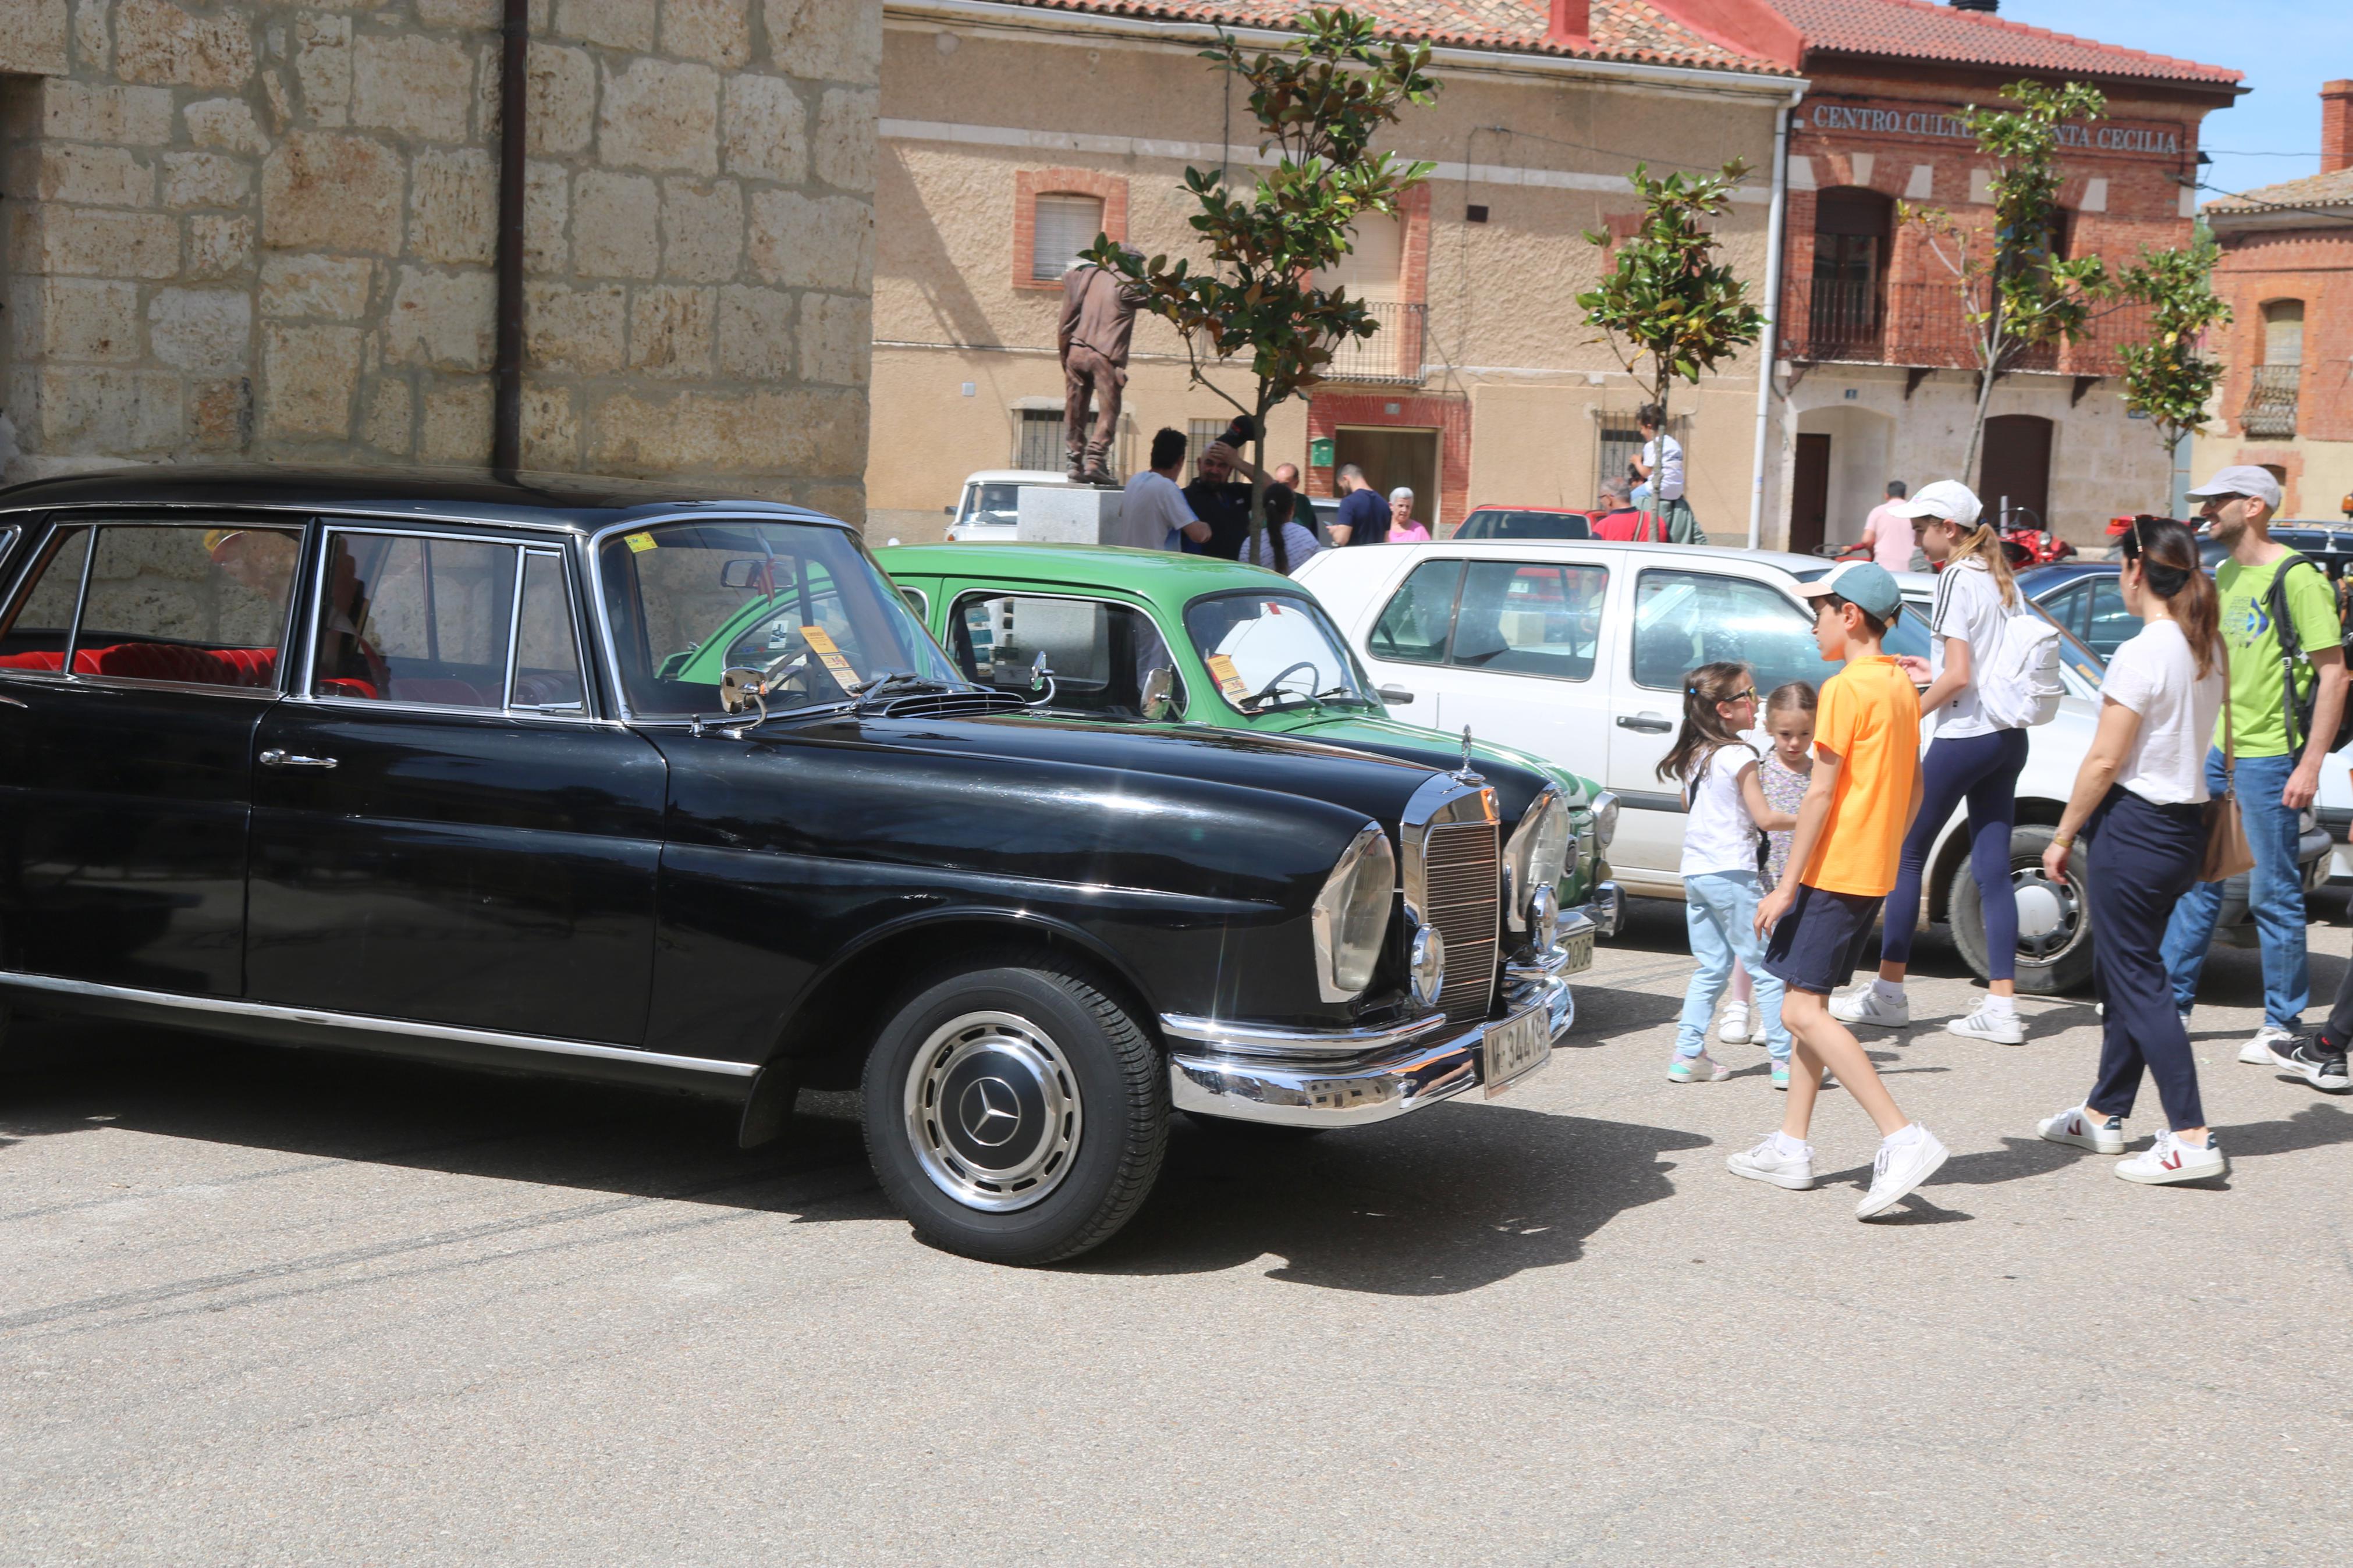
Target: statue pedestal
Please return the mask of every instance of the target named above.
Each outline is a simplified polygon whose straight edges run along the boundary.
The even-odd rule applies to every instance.
[[[1024,486],[1018,489],[1017,502],[1017,539],[1024,542],[1093,544],[1117,541],[1124,496],[1121,491],[1085,486]]]

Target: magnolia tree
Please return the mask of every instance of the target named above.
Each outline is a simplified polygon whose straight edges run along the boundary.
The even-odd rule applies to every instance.
[[[1994,217],[1987,227],[1963,223],[1943,209],[1900,205],[1899,221],[1923,229],[1928,249],[1950,272],[1972,330],[1971,343],[1979,374],[1978,397],[1962,473],[1975,474],[1994,382],[2036,348],[2078,337],[2113,287],[2098,257],[2066,259],[2052,253],[2063,174],[2057,156],[2060,127],[2070,119],[2096,120],[2105,112],[2105,97],[2089,85],[2072,82],[2055,89],[2022,80],[2004,89],[2013,110],[1964,109],[1960,117],[1982,153],[1999,164],[1989,184]]]
[[[1760,334],[1764,318],[1747,296],[1746,287],[1719,258],[1711,225],[1725,209],[1748,170],[1745,161],[1736,158],[1714,174],[1652,178],[1640,163],[1629,177],[1644,207],[1638,232],[1616,242],[1613,262],[1596,289],[1575,297],[1592,326],[1661,411],[1663,430],[1672,383],[1678,376],[1692,383]],[[1613,242],[1607,232],[1586,231],[1587,241],[1606,250]],[[1660,506],[1654,485],[1651,507]]]
[[[2189,247],[2144,252],[2119,278],[2124,296],[2150,309],[2147,339],[2122,348],[2126,407],[2149,420],[2172,468],[2178,468],[2179,445],[2185,437],[2204,428],[2205,412],[2218,381],[2218,368],[2202,352],[2206,331],[2231,321],[2231,308],[2211,290],[2211,274],[2221,252],[2211,235],[2202,232]]]
[[[1186,345],[1193,382],[1250,418],[1254,430],[1253,539],[1264,530],[1265,419],[1270,411],[1319,384],[1341,339],[1371,337],[1378,325],[1363,302],[1314,281],[1351,250],[1351,225],[1366,215],[1394,216],[1403,195],[1425,179],[1432,166],[1371,151],[1371,142],[1411,107],[1430,104],[1440,85],[1428,72],[1429,45],[1381,42],[1371,20],[1342,9],[1317,9],[1298,18],[1299,37],[1286,51],[1247,56],[1229,36],[1200,55],[1249,84],[1249,106],[1261,129],[1260,153],[1277,158],[1244,195],[1230,192],[1220,171],[1187,168],[1183,188],[1201,209],[1188,222],[1207,240],[1207,264],[1162,255],[1141,258],[1101,236],[1083,258],[1128,279],[1145,310],[1172,322]],[[1207,374],[1211,366],[1247,363],[1253,388],[1246,398],[1234,395]]]

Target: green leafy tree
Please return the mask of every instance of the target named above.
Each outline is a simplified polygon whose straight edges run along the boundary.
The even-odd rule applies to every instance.
[[[2150,309],[2146,339],[2122,347],[2126,407],[2147,417],[2175,468],[2181,440],[2203,428],[2206,410],[2219,378],[2219,367],[2203,354],[2204,335],[2232,320],[2231,307],[2211,289],[2211,275],[2221,251],[2211,233],[2201,231],[2189,247],[2142,252],[2136,263],[2123,271],[2119,279],[2124,297]]]
[[[1601,330],[1604,342],[1666,416],[1675,377],[1697,384],[1702,374],[1760,335],[1764,320],[1742,280],[1719,258],[1711,223],[1725,211],[1748,170],[1745,161],[1736,158],[1713,174],[1690,176],[1679,172],[1656,179],[1640,163],[1629,177],[1644,207],[1637,233],[1617,243],[1612,264],[1596,289],[1575,296],[1589,324]],[[1587,241],[1606,250],[1613,241],[1607,232],[1586,231]]]
[[[2055,89],[2023,80],[2003,89],[2010,110],[1964,108],[1960,117],[1983,153],[2000,165],[1989,184],[1994,212],[1989,226],[1962,223],[1945,209],[1899,205],[1899,221],[1923,229],[1929,250],[1952,274],[1971,333],[1979,375],[1978,397],[1963,475],[1975,474],[1994,382],[2038,347],[2078,338],[2113,287],[2098,257],[2064,259],[2053,254],[2063,174],[2058,156],[2060,126],[2071,119],[2096,120],[2105,114],[2106,100],[2099,89],[2075,81]]]
[[[1207,240],[1207,263],[1161,255],[1142,258],[1101,236],[1083,258],[1125,278],[1142,299],[1139,308],[1171,321],[1186,345],[1193,381],[1250,418],[1255,426],[1252,537],[1264,530],[1265,431],[1268,412],[1321,383],[1341,339],[1372,337],[1379,324],[1362,301],[1314,281],[1352,249],[1351,225],[1366,215],[1394,216],[1403,195],[1425,179],[1432,166],[1371,151],[1371,142],[1409,108],[1432,102],[1440,84],[1428,73],[1430,46],[1381,41],[1372,20],[1340,8],[1314,8],[1298,18],[1299,37],[1288,50],[1248,56],[1229,36],[1200,55],[1250,87],[1249,106],[1261,129],[1260,153],[1277,156],[1245,195],[1230,191],[1221,171],[1187,168],[1183,188],[1200,207],[1188,222]],[[1208,378],[1208,367],[1246,360],[1255,385],[1246,402]]]

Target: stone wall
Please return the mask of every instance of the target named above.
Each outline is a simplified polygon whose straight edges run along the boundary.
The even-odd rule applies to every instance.
[[[225,458],[476,465],[491,443],[500,56],[498,0],[187,5],[148,0],[0,0],[0,66],[5,80],[7,412],[18,447],[8,478],[140,460]],[[533,0],[529,97],[523,457],[529,468],[658,476],[793,498],[857,519],[863,510],[880,0]]]

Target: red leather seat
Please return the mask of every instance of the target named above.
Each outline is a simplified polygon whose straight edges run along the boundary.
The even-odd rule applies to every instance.
[[[378,700],[378,690],[373,683],[363,679],[348,678],[322,678],[316,683],[318,695],[372,700]]]

